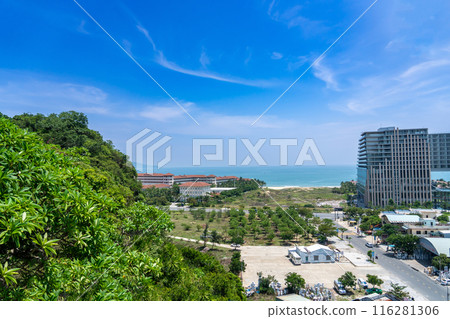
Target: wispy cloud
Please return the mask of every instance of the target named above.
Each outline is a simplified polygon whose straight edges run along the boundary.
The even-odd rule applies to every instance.
[[[77,29],[78,32],[88,35],[90,34],[86,29],[86,21],[84,20],[82,20],[78,26]]]
[[[376,114],[376,110],[387,108],[394,111],[409,110],[409,115],[414,114],[417,118],[417,114],[426,109],[432,109],[437,107],[443,103],[441,102],[450,100],[450,60],[445,58],[436,58],[431,60],[429,59],[406,67],[400,71],[362,78],[354,85],[343,90],[346,95],[350,97],[340,102],[333,102],[332,108],[348,114]]]
[[[436,68],[438,68],[450,65],[450,59],[439,59],[437,60],[433,60],[422,62],[412,66],[400,75],[401,78],[406,79],[410,78],[414,76],[420,76],[424,75],[424,73],[431,71],[432,71]]]
[[[204,48],[203,48],[200,56],[199,61],[203,68],[205,68],[210,64],[210,60],[207,54],[206,53]]]
[[[285,24],[288,28],[299,27],[303,31],[304,35],[309,35],[309,36],[324,32],[329,29],[323,21],[313,20],[308,18],[301,14],[303,7],[300,5],[295,5],[291,7],[281,7],[278,2],[274,0],[270,3],[268,8],[267,13],[272,20]]]
[[[143,111],[139,112],[139,116],[145,118],[158,121],[159,122],[167,122],[177,120],[183,117],[184,113],[179,107],[168,105],[148,105],[150,106],[145,106]],[[185,103],[180,102],[184,108],[191,112],[190,108],[194,104],[189,102]]]
[[[325,82],[327,88],[337,91],[339,90],[337,81],[334,72],[328,67],[327,67],[323,64],[323,60],[319,60],[316,64],[313,65],[313,73],[315,77]]]
[[[221,74],[205,69],[210,59],[206,56],[203,57],[203,65],[201,61],[200,62],[204,69],[199,70],[183,67],[174,62],[168,60],[164,54],[162,50],[158,50],[154,42],[149,34],[148,30],[139,25],[137,27],[140,32],[144,34],[147,39],[152,45],[153,50],[155,54],[154,61],[161,66],[167,69],[180,73],[197,77],[205,78],[225,82],[257,87],[269,87],[277,85],[279,81],[269,80],[261,80],[245,79],[237,77],[226,75]]]
[[[31,109],[36,108],[36,111],[42,111],[46,106],[46,110],[51,112],[71,109],[94,114],[105,114],[109,112],[107,105],[108,94],[99,88],[93,86],[62,82],[31,80],[22,79],[17,81],[11,79],[6,83],[0,84],[0,104],[4,107],[20,110],[21,109]]]
[[[278,52],[272,52],[271,57],[271,59],[276,60],[282,59],[283,58],[283,54]]]
[[[152,38],[149,34],[148,30],[143,27],[139,24],[136,26],[139,31],[143,34],[150,43],[152,45],[153,51],[157,52],[156,46]]]

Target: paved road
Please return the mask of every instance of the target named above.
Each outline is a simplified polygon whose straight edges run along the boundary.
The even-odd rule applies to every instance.
[[[447,300],[447,288],[436,283],[429,278],[423,273],[423,269],[414,270],[408,265],[400,260],[395,258],[392,253],[388,253],[381,249],[375,247],[375,248],[370,249],[365,246],[367,242],[364,238],[360,238],[356,236],[348,236],[351,237],[350,241],[353,246],[363,254],[366,255],[368,250],[374,250],[378,258],[375,262],[393,274],[411,288],[421,293],[426,299],[433,301],[443,301]],[[334,219],[332,214],[320,213],[316,213],[313,215],[323,218]],[[342,226],[336,224],[337,228]]]

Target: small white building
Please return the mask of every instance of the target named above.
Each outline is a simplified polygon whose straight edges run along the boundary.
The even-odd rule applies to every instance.
[[[333,250],[326,246],[318,244],[315,244],[307,247],[305,246],[297,246],[294,248],[288,250],[288,255],[290,259],[294,264],[298,265],[304,263],[333,263],[340,260],[338,259],[343,256],[343,253],[337,250]]]
[[[179,185],[180,193],[182,196],[187,197],[194,197],[205,196],[211,192],[211,185],[207,183],[203,182],[187,182]]]

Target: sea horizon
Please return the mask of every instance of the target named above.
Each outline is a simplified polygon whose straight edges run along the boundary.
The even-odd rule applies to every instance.
[[[160,169],[153,169],[154,173],[171,173],[175,175],[201,175],[234,176],[246,178],[253,178],[264,181],[267,187],[339,187],[341,182],[346,181],[357,180],[356,165],[329,165],[323,166],[305,165],[303,166],[222,166],[217,167],[207,166],[202,166],[196,167],[192,166],[184,167],[164,167]],[[437,179],[442,178],[446,180],[450,180],[450,172],[432,172],[432,179]]]

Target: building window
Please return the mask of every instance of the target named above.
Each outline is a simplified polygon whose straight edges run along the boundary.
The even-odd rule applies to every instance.
[[[327,255],[326,258],[326,260],[331,260],[331,256]]]
[[[314,256],[314,261],[318,261],[319,260],[319,256],[317,255]]]
[[[416,234],[421,234],[421,231],[417,231]]]

